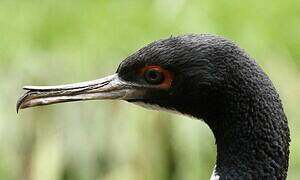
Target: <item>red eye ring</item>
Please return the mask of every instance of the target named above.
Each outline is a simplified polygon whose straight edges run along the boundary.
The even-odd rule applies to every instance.
[[[159,66],[146,66],[142,68],[138,71],[144,76],[145,79],[148,83],[153,85],[158,88],[169,88],[173,79],[173,74],[169,71]],[[154,77],[146,77],[149,76],[149,75]]]

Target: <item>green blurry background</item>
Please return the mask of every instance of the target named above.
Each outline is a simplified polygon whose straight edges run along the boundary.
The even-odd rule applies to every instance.
[[[0,179],[51,180],[81,180],[85,179],[110,180],[184,180],[208,179],[212,172],[216,155],[213,135],[203,122],[181,116],[147,110],[125,102],[97,101],[64,104],[28,109],[16,114],[15,105],[18,98],[23,92],[21,87],[25,85],[52,85],[96,79],[114,73],[120,61],[148,43],[159,39],[186,33],[214,33],[234,40],[248,52],[267,72],[281,95],[288,118],[292,137],[290,163],[288,179],[299,179],[300,175],[300,23],[300,2],[296,0],[243,0],[201,0],[88,0],[0,0]]]

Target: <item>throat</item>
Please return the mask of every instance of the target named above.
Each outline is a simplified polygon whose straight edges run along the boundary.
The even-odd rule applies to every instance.
[[[137,101],[135,102],[131,102],[134,104],[142,107],[147,109],[160,111],[167,112],[169,113],[182,115],[192,117],[190,118],[194,118],[194,117],[188,114],[185,114],[178,111],[174,109],[168,108],[163,107],[156,104],[154,104],[146,103],[141,101]]]

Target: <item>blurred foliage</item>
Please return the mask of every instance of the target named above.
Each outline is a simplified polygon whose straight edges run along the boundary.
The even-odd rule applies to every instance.
[[[0,129],[0,179],[54,180],[58,179],[71,180],[91,179],[106,180],[133,180],[150,179],[161,180],[170,179],[181,180],[208,179],[212,172],[216,155],[213,135],[203,122],[181,116],[147,110],[125,102],[99,101],[64,104],[31,109],[22,111],[17,115],[15,109],[16,100],[22,92],[21,87],[25,85],[51,85],[69,83],[97,78],[114,73],[120,61],[143,46],[155,40],[185,33],[211,33],[218,34],[238,42],[267,72],[281,95],[288,118],[292,136],[290,166],[288,175],[289,179],[299,179],[300,175],[300,108],[300,4],[298,0],[267,0],[263,1],[255,0],[189,0],[88,0],[0,0]]]

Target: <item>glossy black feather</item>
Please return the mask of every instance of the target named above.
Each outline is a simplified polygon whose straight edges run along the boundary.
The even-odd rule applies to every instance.
[[[217,152],[216,172],[223,179],[285,179],[287,175],[289,154],[289,129],[279,96],[269,78],[251,57],[235,43],[227,39],[214,35],[204,34],[200,35],[190,34],[160,40],[152,43],[125,59],[120,65],[117,72],[125,80],[146,83],[136,70],[146,65],[159,65],[174,73],[174,79],[170,88],[166,90],[151,89],[143,99],[135,100],[157,105],[165,108],[175,110],[204,120],[212,130],[216,138]]]

